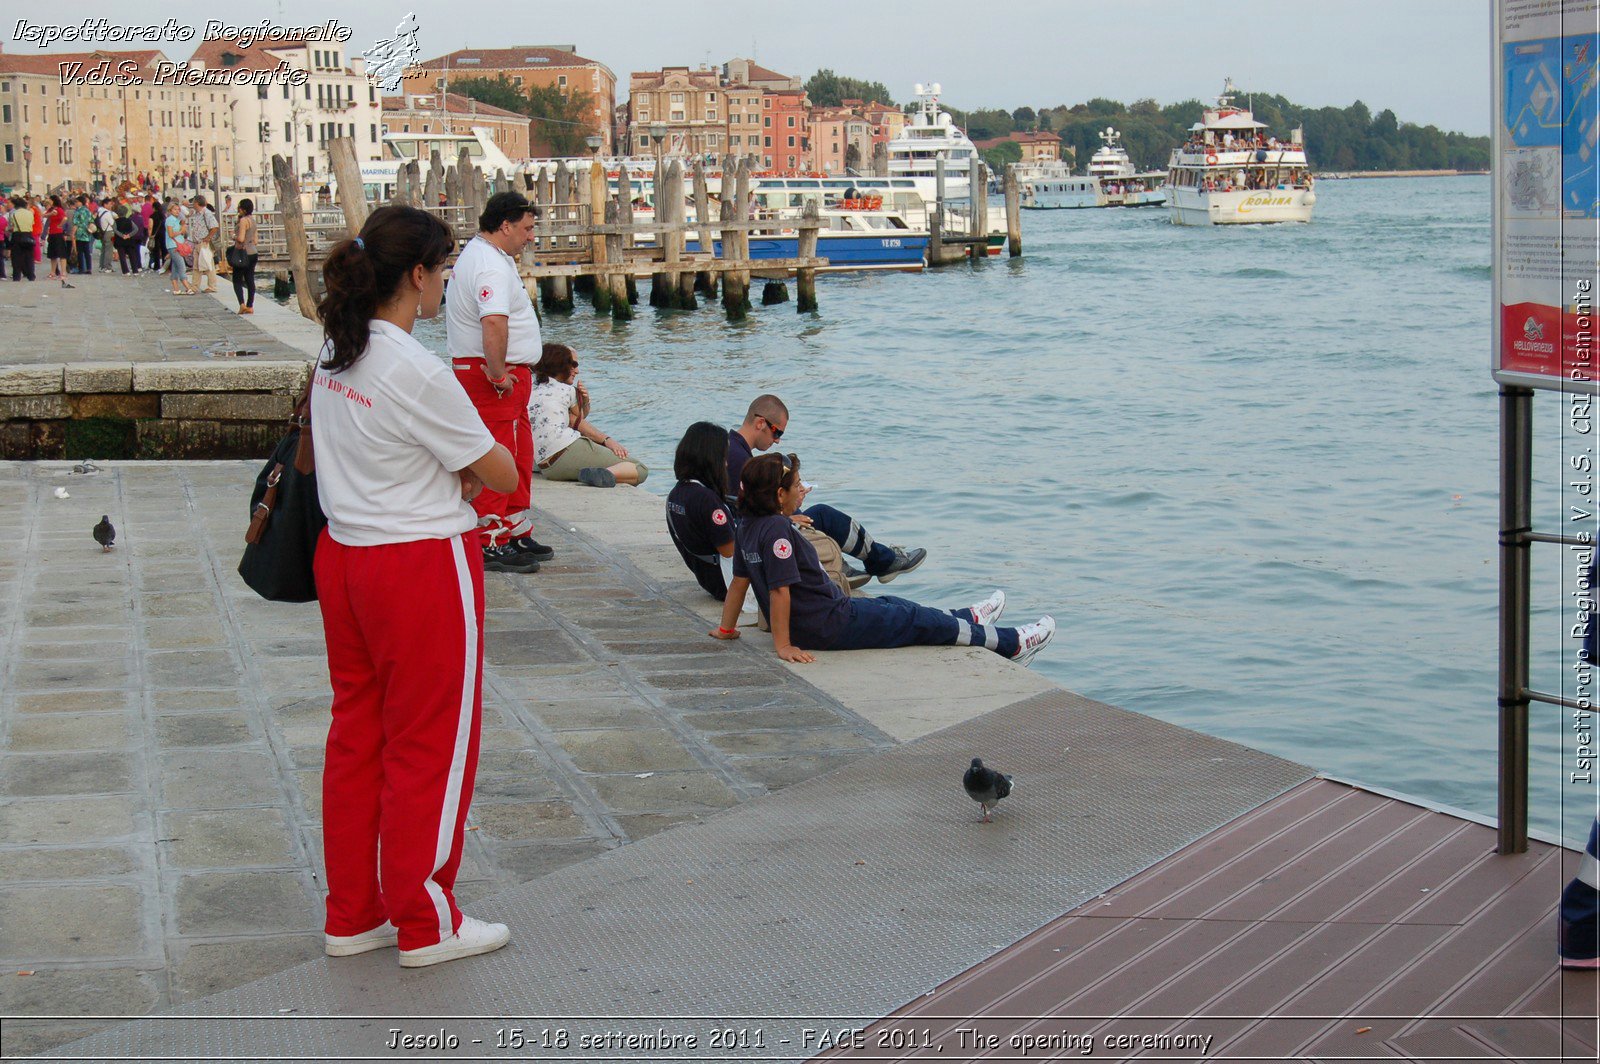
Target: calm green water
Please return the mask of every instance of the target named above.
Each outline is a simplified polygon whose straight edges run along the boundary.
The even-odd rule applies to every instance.
[[[1494,815],[1496,782],[1497,397],[1488,369],[1491,252],[1488,178],[1322,182],[1312,225],[1180,229],[1158,211],[1028,212],[1025,257],[914,275],[831,276],[819,282],[820,314],[798,316],[790,302],[729,325],[718,311],[663,312],[641,305],[633,322],[619,325],[586,312],[547,321],[546,334],[578,349],[600,423],[658,470],[646,489],[667,492],[674,443],[693,419],[735,423],[755,393],[778,392],[794,415],[784,445],[800,454],[822,500],[858,515],[881,540],[928,547],[931,560],[893,590],[934,604],[963,605],[999,585],[1010,594],[1009,621],[1054,612],[1062,631],[1033,667],[1080,693],[1302,761],[1328,773]],[[1580,846],[1593,812],[1593,788],[1563,784],[1561,759],[1574,751],[1560,710],[1535,706],[1533,822],[1551,832],[1564,821]],[[1552,546],[1536,552],[1535,687],[1570,692],[1570,564]],[[1562,523],[1562,399],[1542,395],[1536,405],[1539,524]],[[423,338],[442,351],[442,327],[427,324]]]

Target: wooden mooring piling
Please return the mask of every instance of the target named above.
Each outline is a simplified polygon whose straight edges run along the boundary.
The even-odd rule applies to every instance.
[[[650,278],[652,307],[689,310],[720,296],[725,315],[736,320],[751,312],[751,279],[763,279],[762,305],[787,301],[787,278],[795,277],[795,307],[800,314],[818,310],[816,272],[828,264],[818,253],[822,222],[816,201],[808,201],[799,218],[753,218],[751,160],[724,158],[721,195],[713,200],[702,161],[659,160],[655,171],[655,215],[635,218],[632,184],[623,176],[614,192],[599,159],[575,170],[565,161],[515,182],[500,170],[488,177],[463,150],[450,166],[435,151],[427,163],[412,159],[399,168],[391,203],[418,207],[440,216],[463,241],[476,231],[477,220],[490,196],[518,185],[538,209],[533,238],[519,260],[519,273],[546,313],[571,313],[580,295],[599,313],[628,321],[638,300],[637,279]],[[359,230],[370,209],[364,199],[354,142],[335,137],[329,148],[339,187],[339,206],[320,205],[308,222],[290,162],[276,155],[273,166],[280,211],[261,217],[261,268],[292,277],[302,315],[313,317],[321,261],[334,244]],[[970,197],[965,215],[946,204],[945,165],[937,163],[937,201],[929,211],[928,265],[935,266],[986,256],[990,240],[986,167],[976,160],[970,174]],[[1005,170],[1005,232],[1013,258],[1021,254],[1018,180],[1014,164]],[[751,234],[795,236],[794,258],[751,258]],[[692,201],[694,220],[685,210]]]

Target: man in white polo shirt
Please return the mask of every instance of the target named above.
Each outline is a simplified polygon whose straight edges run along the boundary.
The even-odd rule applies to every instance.
[[[510,449],[518,468],[518,487],[507,495],[484,488],[472,502],[485,532],[484,564],[486,571],[532,573],[554,550],[533,540],[530,493],[534,454],[528,409],[532,388],[532,367],[541,359],[542,339],[538,317],[518,272],[516,258],[532,237],[537,209],[516,191],[492,195],[479,219],[480,231],[461,251],[454,266],[446,298],[447,343],[454,371],[495,440]]]

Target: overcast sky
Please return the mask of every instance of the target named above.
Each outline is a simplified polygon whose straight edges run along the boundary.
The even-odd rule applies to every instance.
[[[384,36],[409,12],[417,13],[424,59],[459,48],[564,43],[613,69],[625,94],[628,72],[676,64],[719,64],[732,56],[750,56],[769,68],[806,77],[820,68],[884,83],[903,104],[915,82],[940,82],[947,102],[961,108],[1075,103],[1097,95],[1128,101],[1148,95],[1162,102],[1215,96],[1227,75],[1244,87],[1277,92],[1303,104],[1344,106],[1360,98],[1374,110],[1391,107],[1402,120],[1480,135],[1489,132],[1490,0],[1226,0],[1211,4],[1177,0],[848,0],[799,0],[789,3],[742,0],[600,0],[535,0],[518,4],[425,0],[344,0],[337,4],[274,0],[245,5],[179,0],[124,2],[86,1],[69,5],[12,5],[36,23],[65,10],[122,24],[173,19],[200,28],[209,19],[239,19],[241,9],[283,25],[312,24],[337,12],[357,52]],[[16,41],[17,13],[0,18],[7,51],[38,51]],[[187,58],[191,44],[167,47],[173,58]]]

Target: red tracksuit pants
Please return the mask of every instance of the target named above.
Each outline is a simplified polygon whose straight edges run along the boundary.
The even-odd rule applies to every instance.
[[[315,554],[314,571],[325,631],[334,697],[323,779],[324,850],[327,876],[326,933],[341,936],[360,934],[389,920],[398,927],[400,949],[413,949],[437,943],[458,929],[462,916],[452,896],[479,753],[483,606],[482,555],[477,531],[450,538],[363,547],[342,546],[324,531]]]
[[[534,449],[528,408],[533,384],[532,366],[507,365],[515,387],[502,397],[489,382],[484,371],[483,359],[459,358],[452,361],[455,373],[495,441],[507,447],[514,459],[518,475],[517,488],[509,494],[496,492],[485,486],[471,502],[484,527],[494,531],[495,541],[502,546],[505,541],[498,530],[513,528],[528,518],[531,504],[531,481],[534,464]]]

